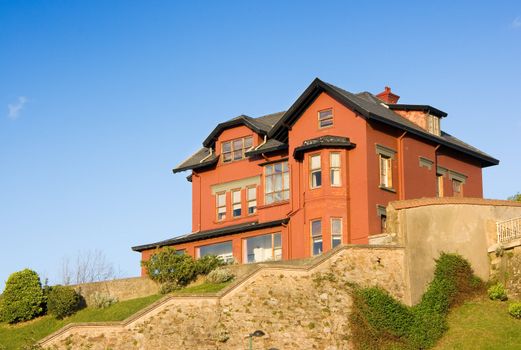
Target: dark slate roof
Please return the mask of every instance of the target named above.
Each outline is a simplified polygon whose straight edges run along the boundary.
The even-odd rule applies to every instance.
[[[214,153],[210,154],[210,149],[203,147],[195,153],[182,162],[173,169],[174,174],[175,173],[191,169],[199,169],[211,166],[217,163],[219,157]]]
[[[409,111],[407,110],[417,111],[421,111],[443,118],[445,117],[449,114],[429,105],[404,104],[387,104],[388,107],[392,110],[402,110]]]
[[[308,140],[304,140],[302,146],[296,147],[293,154],[295,159],[302,159],[304,152],[311,150],[320,149],[325,147],[344,148],[350,149],[355,147],[356,145],[350,142],[349,138],[340,136],[335,136],[328,135]]]
[[[246,115],[241,115],[219,124],[216,127],[205,140],[202,145],[208,148],[213,146],[220,133],[226,129],[240,125],[244,125],[248,127],[257,133],[261,135],[266,135],[271,129],[276,122],[283,116],[284,112],[280,112],[267,115],[257,118],[252,118]]]
[[[266,143],[253,149],[253,150],[246,152],[246,156],[253,156],[263,154],[261,153],[273,152],[282,150],[286,150],[288,147],[288,145],[275,139],[269,139]]]
[[[277,139],[283,142],[287,142],[287,131],[296,121],[302,113],[314,100],[321,92],[325,92],[359,114],[370,120],[375,120],[398,128],[404,130],[421,137],[467,154],[480,160],[483,166],[497,165],[499,161],[487,154],[453,137],[447,137],[444,132],[441,136],[433,135],[412,122],[394,112],[384,103],[373,95],[367,92],[356,94],[351,93],[334,85],[322,81],[316,78],[311,84],[270,131],[268,137]]]
[[[135,251],[140,252],[145,250],[159,248],[165,246],[191,242],[233,234],[241,233],[259,229],[279,226],[283,224],[288,224],[289,218],[262,223],[255,221],[211,230],[201,231],[196,233],[192,233],[182,236],[154,243],[137,246],[130,248]]]

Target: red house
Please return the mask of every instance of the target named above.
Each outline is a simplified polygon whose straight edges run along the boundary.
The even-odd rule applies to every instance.
[[[192,183],[192,233],[162,241],[133,247],[146,261],[157,247],[170,246],[196,257],[212,254],[242,263],[303,258],[327,251],[342,243],[357,244],[368,243],[369,237],[384,230],[386,217],[385,208],[389,201],[427,197],[457,196],[482,197],[482,168],[499,164],[498,160],[441,130],[440,125],[447,113],[428,105],[398,104],[399,97],[388,88],[376,96],[368,92],[351,93],[316,78],[287,111],[254,118],[243,115],[219,124],[203,142],[203,148],[173,169],[174,173],[189,171],[188,181]]]

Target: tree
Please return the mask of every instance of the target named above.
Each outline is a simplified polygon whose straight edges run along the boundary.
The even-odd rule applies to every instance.
[[[43,310],[42,305],[44,300],[41,282],[39,276],[35,271],[28,269],[11,274],[7,280],[2,300],[2,320],[9,323],[15,323],[29,320],[41,314]]]
[[[117,277],[112,263],[108,261],[105,255],[102,251],[95,249],[96,250],[79,251],[72,263],[69,257],[65,257],[62,262],[62,285],[79,284],[102,281],[116,278]]]
[[[521,202],[521,192],[520,194],[519,192],[514,195],[507,198],[509,200]]]

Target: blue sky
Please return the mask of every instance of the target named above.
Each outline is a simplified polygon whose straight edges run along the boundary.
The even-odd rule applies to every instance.
[[[139,255],[130,250],[130,246],[168,238],[190,232],[190,185],[183,174],[173,175],[170,169],[194,151],[217,123],[240,114],[256,116],[286,109],[316,76],[354,92],[366,90],[377,94],[387,84],[402,97],[400,102],[430,104],[449,113],[441,128],[501,159],[500,166],[484,169],[484,196],[501,199],[521,190],[518,142],[521,131],[521,2],[517,1],[488,2],[464,1],[413,2],[307,1],[1,1],[0,8],[0,233],[3,249],[0,267],[0,291],[9,274],[28,266],[58,284],[63,257],[73,257],[81,250],[101,249],[123,277],[139,274]]]

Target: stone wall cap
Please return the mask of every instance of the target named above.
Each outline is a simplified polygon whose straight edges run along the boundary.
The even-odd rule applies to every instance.
[[[452,204],[492,206],[500,206],[521,207],[521,202],[506,200],[475,198],[465,197],[461,198],[453,197],[444,197],[440,198],[424,198],[407,200],[395,201],[389,203],[389,207],[398,210],[418,207],[436,205],[447,205]]]

